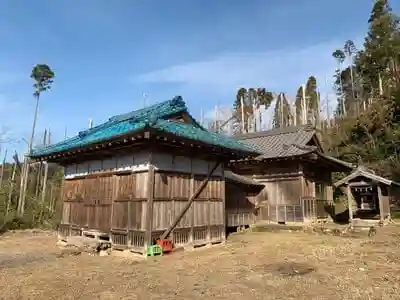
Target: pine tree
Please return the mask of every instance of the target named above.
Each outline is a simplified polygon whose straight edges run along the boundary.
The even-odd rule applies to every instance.
[[[265,109],[268,109],[271,105],[271,104],[274,99],[273,93],[268,91],[267,92],[265,88],[258,88],[257,91],[257,98],[255,106],[256,106],[256,109],[259,109],[261,105],[264,105]],[[259,125],[260,126],[255,129],[258,131],[262,130],[262,116],[260,113],[258,123]]]
[[[284,93],[280,93],[277,98],[277,99],[274,111],[273,124],[273,128],[277,128],[290,126],[293,125],[293,115],[292,113],[290,104],[285,94]]]
[[[369,19],[369,30],[364,45],[364,51],[360,58],[360,70],[369,92],[373,96],[379,95],[381,91],[380,85],[382,81],[384,88],[391,88],[399,79],[399,74],[400,44],[398,22],[392,14],[391,9],[387,0],[376,0]]]
[[[320,106],[319,97],[317,89],[317,82],[315,77],[314,76],[310,76],[307,81],[305,95],[306,93],[307,113],[307,123],[312,125],[315,126],[319,126],[320,118]]]
[[[240,88],[237,92],[236,98],[234,104],[234,111],[236,122],[240,125],[235,128],[235,133],[240,133],[244,133],[247,132],[248,126],[249,117],[252,113],[252,106],[250,102],[249,101],[249,97],[248,90],[244,88]],[[242,118],[242,112],[244,113]],[[242,107],[242,102],[243,104],[243,110]],[[243,128],[244,128],[244,132],[243,132]]]
[[[267,110],[269,108],[274,98],[273,93],[268,91],[264,88],[250,88],[248,89],[244,88],[240,88],[237,93],[236,98],[234,102],[233,108],[235,116],[234,129],[234,133],[238,133],[242,132],[242,111],[241,107],[242,99],[244,105],[243,109],[244,113],[244,125],[245,131],[243,132],[248,132],[249,128],[252,127],[251,121],[254,121],[254,109],[258,109],[263,104]],[[256,120],[255,123],[261,124],[262,120],[260,115],[260,120]],[[256,131],[262,129],[256,127]]]
[[[296,125],[303,125],[303,116],[302,112],[303,106],[303,88],[304,87],[300,86],[297,91],[296,96],[295,102],[296,118]]]
[[[338,99],[339,109],[337,110],[340,114],[342,116],[346,115],[346,113],[343,86],[342,78],[341,76],[343,67],[343,63],[345,59],[345,55],[343,51],[339,49],[338,49],[333,52],[332,56],[336,59],[338,64],[338,68],[335,72],[334,79],[335,77],[335,83],[336,93],[338,97]]]
[[[343,89],[341,92],[346,108],[350,110],[348,116],[344,119],[339,120],[337,126],[331,129],[332,133],[326,141],[332,153],[336,153],[338,157],[348,160],[356,155],[360,163],[373,169],[381,175],[390,177],[396,180],[400,180],[400,146],[398,142],[400,135],[400,33],[398,21],[392,13],[387,0],[375,0],[368,23],[369,27],[363,49],[355,53],[353,48],[351,55],[355,54],[348,68],[336,73],[336,85],[340,86],[341,81]],[[349,42],[345,48],[349,58]],[[360,110],[358,115],[359,103],[364,110]],[[337,111],[339,112],[343,109],[338,105]]]

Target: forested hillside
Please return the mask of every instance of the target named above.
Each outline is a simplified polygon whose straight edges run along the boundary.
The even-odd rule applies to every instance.
[[[338,97],[338,103],[335,115],[335,124],[325,131],[324,136],[326,148],[332,155],[349,161],[358,162],[370,167],[381,174],[400,181],[400,74],[400,31],[398,19],[392,12],[387,0],[380,0],[375,2],[370,16],[368,20],[369,27],[362,49],[357,50],[352,40],[345,42],[343,49],[337,49],[334,53],[343,66],[344,57],[352,63],[347,67],[339,69],[335,75],[336,89]]]
[[[333,114],[327,110],[322,113],[320,96],[315,76],[309,77],[305,85],[299,87],[292,105],[281,92],[277,98],[273,120],[273,127],[309,124],[320,129],[325,148],[332,155],[341,159],[362,164],[373,169],[378,173],[400,181],[400,34],[399,19],[392,11],[388,0],[376,0],[373,5],[370,16],[365,16],[369,26],[365,36],[364,44],[358,48],[352,40],[344,41],[342,49],[332,49],[332,57],[338,61],[337,71],[332,75],[335,83],[334,87],[337,97],[337,105]],[[250,110],[246,101],[242,102],[245,108],[241,109],[241,99],[252,99],[245,95],[246,89],[242,88],[235,102],[238,122],[243,111],[246,115],[246,121]],[[276,93],[263,91],[270,96]],[[266,103],[271,104],[272,98]]]

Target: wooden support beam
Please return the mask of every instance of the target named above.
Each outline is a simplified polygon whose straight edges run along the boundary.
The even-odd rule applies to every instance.
[[[114,183],[114,188],[112,192],[111,208],[110,219],[110,228],[112,231],[114,222],[113,219],[115,205],[114,203],[118,196],[119,192],[119,187],[120,181],[116,174],[112,175],[112,179]],[[128,209],[128,229],[129,231],[130,220],[131,216]],[[113,236],[110,232],[110,240],[112,246],[113,244],[113,240],[112,238]],[[128,244],[129,245],[130,245],[129,241]],[[129,238],[129,233],[128,236]]]
[[[217,162],[207,175],[207,176],[196,190],[191,196],[185,206],[179,214],[175,219],[168,229],[164,232],[160,238],[162,239],[166,239],[174,228],[175,228],[180,221],[183,217],[193,202],[199,195],[205,187],[207,184],[210,178],[214,172],[220,164],[220,162]]]
[[[222,196],[223,210],[222,208],[223,218],[223,227],[222,234],[221,238],[223,242],[226,241],[226,194],[225,175],[223,171],[222,173],[222,177],[221,179],[223,184],[222,185],[222,190],[221,192]]]
[[[150,162],[148,174],[148,185],[147,189],[148,197],[147,201],[146,218],[146,226],[145,241],[145,245],[149,246],[153,244],[152,238],[153,216],[153,211],[154,189],[154,181],[155,177],[154,166],[151,161],[151,159],[150,158]]]
[[[383,224],[384,219],[383,202],[383,197],[381,187],[378,183],[377,188],[377,197],[378,195],[379,208],[380,220]]]
[[[352,196],[351,189],[350,185],[347,185],[347,198],[348,202],[349,218],[349,222],[351,227],[353,227],[353,219],[352,202],[353,198]]]
[[[195,219],[194,210],[194,206],[191,206],[193,207],[189,210],[190,224],[190,228],[188,242],[189,244],[193,245],[194,241],[194,227]],[[195,180],[195,176],[192,172],[190,180],[190,194],[194,194]],[[175,221],[175,217],[174,215],[174,219]]]

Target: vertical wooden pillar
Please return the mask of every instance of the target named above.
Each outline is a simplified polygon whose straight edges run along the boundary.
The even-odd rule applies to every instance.
[[[133,243],[132,239],[132,235],[130,233],[132,229],[132,202],[130,199],[127,203],[128,207],[128,219],[126,233],[127,231],[127,239],[128,247],[132,247]]]
[[[292,206],[293,216],[293,222],[296,222],[296,205],[294,205]]]
[[[392,187],[390,186],[388,186],[387,189],[388,194],[387,199],[388,208],[387,217],[390,221],[391,219],[391,205],[393,202],[393,200],[395,200]]]
[[[301,173],[301,176],[299,177],[300,183],[300,203],[302,216],[301,217],[304,223],[306,217],[305,216],[305,210],[304,195],[304,185],[303,168],[301,164],[299,166],[299,173]]]
[[[210,226],[211,218],[211,195],[209,185],[211,182],[209,181],[213,180],[211,176],[213,175],[211,174],[208,178],[208,180],[205,186],[204,187],[203,191],[208,189],[208,191],[206,193],[207,200],[205,201],[206,207],[205,206],[206,216],[206,242],[209,243],[211,242],[211,235],[210,230],[211,230]],[[209,172],[211,167],[212,168],[214,167],[208,161],[208,170]]]
[[[349,218],[349,222],[351,227],[353,227],[353,219],[352,202],[352,198],[351,188],[349,184],[347,186],[347,198],[348,202]]]
[[[316,203],[316,185],[315,181],[312,181],[311,183],[312,199],[312,219],[313,221],[317,220]]]
[[[326,199],[329,203],[333,201],[333,187],[331,185],[327,185],[329,186],[326,186]]]
[[[222,170],[221,179],[221,184],[222,210],[223,220],[222,218],[223,223],[223,227],[222,229],[221,236],[222,242],[226,241],[226,228],[227,230],[226,223],[226,217],[227,219],[226,210],[226,188],[224,172],[222,165],[221,166]]]
[[[206,239],[207,243],[210,243],[211,241],[211,224],[210,226],[211,218],[211,207],[212,203],[210,199],[210,198],[205,202],[206,204]]]
[[[383,197],[381,187],[378,183],[377,188],[377,190],[379,206],[380,221],[383,222],[384,220],[383,201]]]
[[[146,220],[145,244],[145,250],[146,250],[148,246],[152,245],[152,238],[153,216],[153,211],[154,189],[154,166],[150,160],[148,175],[147,196]]]
[[[315,181],[312,181],[311,184],[312,197],[315,198],[316,196],[316,186]]]
[[[194,217],[195,203],[193,203],[189,209],[190,223],[189,235],[188,240],[188,244],[193,245],[194,241]],[[193,173],[191,174],[190,183],[190,195],[192,195],[194,193],[195,177]],[[176,216],[175,217],[176,219]]]
[[[285,203],[284,205],[284,223],[288,222],[287,221],[287,208]]]
[[[112,178],[112,187],[113,185],[112,194],[111,208],[110,221],[110,243],[113,244],[112,234],[113,226],[113,221],[114,207],[114,203],[118,196],[119,190],[119,179],[117,175],[113,175]],[[129,223],[129,219],[128,220],[128,225]],[[88,217],[87,215],[86,218]],[[128,244],[129,246],[129,241]],[[129,216],[127,217],[129,218]]]

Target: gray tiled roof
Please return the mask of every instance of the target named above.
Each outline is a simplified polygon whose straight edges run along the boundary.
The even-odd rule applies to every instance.
[[[389,186],[392,185],[400,186],[400,183],[395,182],[386,178],[374,174],[374,172],[363,167],[359,167],[352,173],[344,178],[343,178],[335,183],[334,184],[335,187],[338,187],[344,184],[347,184],[349,181],[354,179],[358,177],[364,177],[376,182],[379,182]]]
[[[258,157],[262,159],[272,158],[276,158],[296,156],[306,154],[317,150],[316,146],[307,146],[307,145],[316,133],[316,129],[306,126],[300,126],[296,127],[286,127],[269,130],[267,131],[233,136],[237,139],[260,151],[262,155]]]

